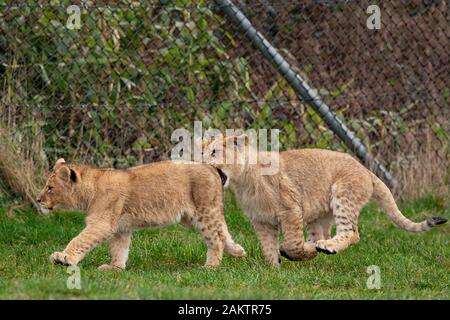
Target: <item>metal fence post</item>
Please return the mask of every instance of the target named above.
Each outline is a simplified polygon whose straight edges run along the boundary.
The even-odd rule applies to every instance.
[[[309,104],[320,116],[330,128],[357,156],[362,161],[379,177],[392,189],[396,187],[397,183],[395,179],[383,165],[376,159],[368,153],[366,148],[359,138],[340,121],[318,94],[297,74],[293,70],[289,64],[273,45],[259,32],[255,28],[239,8],[234,5],[232,1],[228,0],[216,0],[220,8],[233,23],[245,33],[245,35],[270,63],[274,65],[278,71],[286,80],[295,91],[298,96]]]

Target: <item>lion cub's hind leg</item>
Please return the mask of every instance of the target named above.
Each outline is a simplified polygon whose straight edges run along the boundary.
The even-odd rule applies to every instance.
[[[336,234],[333,238],[326,240],[316,240],[316,249],[321,252],[329,254],[334,254],[345,249],[349,246],[358,242],[359,241],[358,222],[360,211],[365,204],[369,201],[372,191],[371,189],[357,183],[346,182],[348,183],[335,183],[332,188],[332,197],[331,206],[333,211],[333,215],[336,225]]]
[[[223,231],[225,238],[225,244],[224,251],[228,254],[234,257],[245,257],[246,253],[244,249],[238,244],[234,242],[231,235],[228,230],[227,226],[224,222],[223,225]]]
[[[235,257],[242,257],[246,256],[245,250],[238,244],[234,242],[228,230],[223,214],[220,209],[210,209],[204,208],[193,214],[186,213],[183,217],[181,221],[184,225],[189,225],[199,230],[203,237],[207,245],[208,250],[207,255],[207,259],[205,267],[217,267],[220,263],[222,259],[224,250],[228,254]]]
[[[207,258],[204,266],[207,268],[214,268],[220,265],[223,255],[226,239],[223,227],[224,221],[223,215],[219,208],[198,208],[195,213],[187,214],[185,219],[191,223],[196,229],[198,229],[207,245]]]

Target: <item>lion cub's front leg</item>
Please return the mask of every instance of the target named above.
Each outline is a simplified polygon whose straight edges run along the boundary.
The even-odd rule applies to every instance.
[[[303,232],[303,219],[300,210],[294,207],[291,209],[286,210],[279,215],[282,228],[284,229],[284,241],[280,248],[280,254],[291,261],[310,260],[317,256],[317,251],[314,245],[305,242]]]
[[[257,221],[253,221],[253,223],[257,237],[260,243],[261,249],[266,263],[273,267],[279,267],[280,265],[279,245],[278,240],[279,234],[279,230],[278,226],[267,223]]]
[[[112,233],[109,227],[104,225],[88,225],[78,236],[71,240],[63,252],[57,252],[53,253],[50,257],[50,261],[55,264],[70,265],[77,265],[80,260],[94,247],[112,235]]]
[[[279,222],[283,230],[284,236],[284,240],[280,248],[280,254],[290,260],[296,261],[313,259],[318,254],[315,246],[304,241],[303,226],[303,209],[299,201],[300,195],[294,192],[295,188],[288,179],[283,179],[280,184],[280,208],[276,215]]]

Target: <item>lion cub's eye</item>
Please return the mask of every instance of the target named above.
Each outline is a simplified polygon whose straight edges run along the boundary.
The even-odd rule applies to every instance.
[[[211,152],[211,156],[215,157],[216,153],[216,149],[213,149],[212,154]]]
[[[53,188],[54,187],[49,187],[51,186],[47,187],[47,193],[51,193]]]

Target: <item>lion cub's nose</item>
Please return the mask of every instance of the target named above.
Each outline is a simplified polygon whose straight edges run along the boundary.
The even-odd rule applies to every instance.
[[[38,203],[41,203],[41,198],[39,197],[36,199]]]

